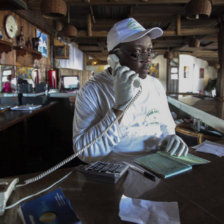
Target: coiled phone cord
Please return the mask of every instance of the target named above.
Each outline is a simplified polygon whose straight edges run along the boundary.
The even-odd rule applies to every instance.
[[[52,173],[61,167],[75,158],[85,150],[90,147],[94,144],[101,138],[102,138],[105,133],[120,119],[129,108],[136,99],[138,98],[142,91],[142,89],[141,85],[139,85],[139,89],[136,95],[131,99],[129,103],[124,110],[101,134],[95,139],[90,143],[84,147],[79,151],[73,154],[67,158],[62,161],[51,168],[47,170],[41,174],[35,177],[31,178],[28,179],[24,181],[24,184],[19,184],[15,187],[19,187],[24,186],[37,181],[50,174],[51,173]]]

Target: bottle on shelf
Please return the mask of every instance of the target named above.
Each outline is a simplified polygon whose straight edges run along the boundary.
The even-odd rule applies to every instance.
[[[25,46],[25,40],[23,32],[23,26],[21,26],[20,29],[20,34],[17,38],[17,46],[22,48],[23,47]]]

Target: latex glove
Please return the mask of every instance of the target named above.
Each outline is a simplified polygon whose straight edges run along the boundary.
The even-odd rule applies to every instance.
[[[115,103],[114,108],[120,110],[124,110],[132,98],[133,96],[134,81],[139,78],[137,73],[129,68],[125,66],[116,66],[114,70],[113,69],[114,83]]]
[[[162,150],[170,153],[170,155],[182,156],[186,156],[188,153],[189,149],[185,142],[179,136],[175,135],[170,135],[168,136],[162,140],[163,141],[159,144],[160,150]]]

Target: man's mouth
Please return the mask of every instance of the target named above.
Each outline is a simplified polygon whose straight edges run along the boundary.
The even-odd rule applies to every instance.
[[[150,64],[146,64],[142,67],[143,69],[144,70],[149,70],[150,66]]]

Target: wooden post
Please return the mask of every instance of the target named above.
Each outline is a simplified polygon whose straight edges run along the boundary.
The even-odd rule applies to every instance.
[[[92,36],[92,28],[91,15],[89,14],[88,13],[87,20],[88,34],[88,36]]]
[[[167,67],[166,82],[166,91],[167,93],[170,92],[171,87],[170,86],[170,58],[167,58]]]
[[[224,99],[224,21],[222,20],[220,24],[220,28],[218,36],[218,53],[220,68],[218,72],[217,85],[217,97],[221,97],[219,98]]]
[[[87,63],[88,59],[88,55],[85,53],[82,55],[84,56],[83,59],[83,64],[84,66],[83,65],[83,70],[86,70]]]
[[[177,25],[177,31],[176,29],[177,33],[177,36],[181,35],[181,16],[179,15],[177,15],[177,22],[176,27]]]

